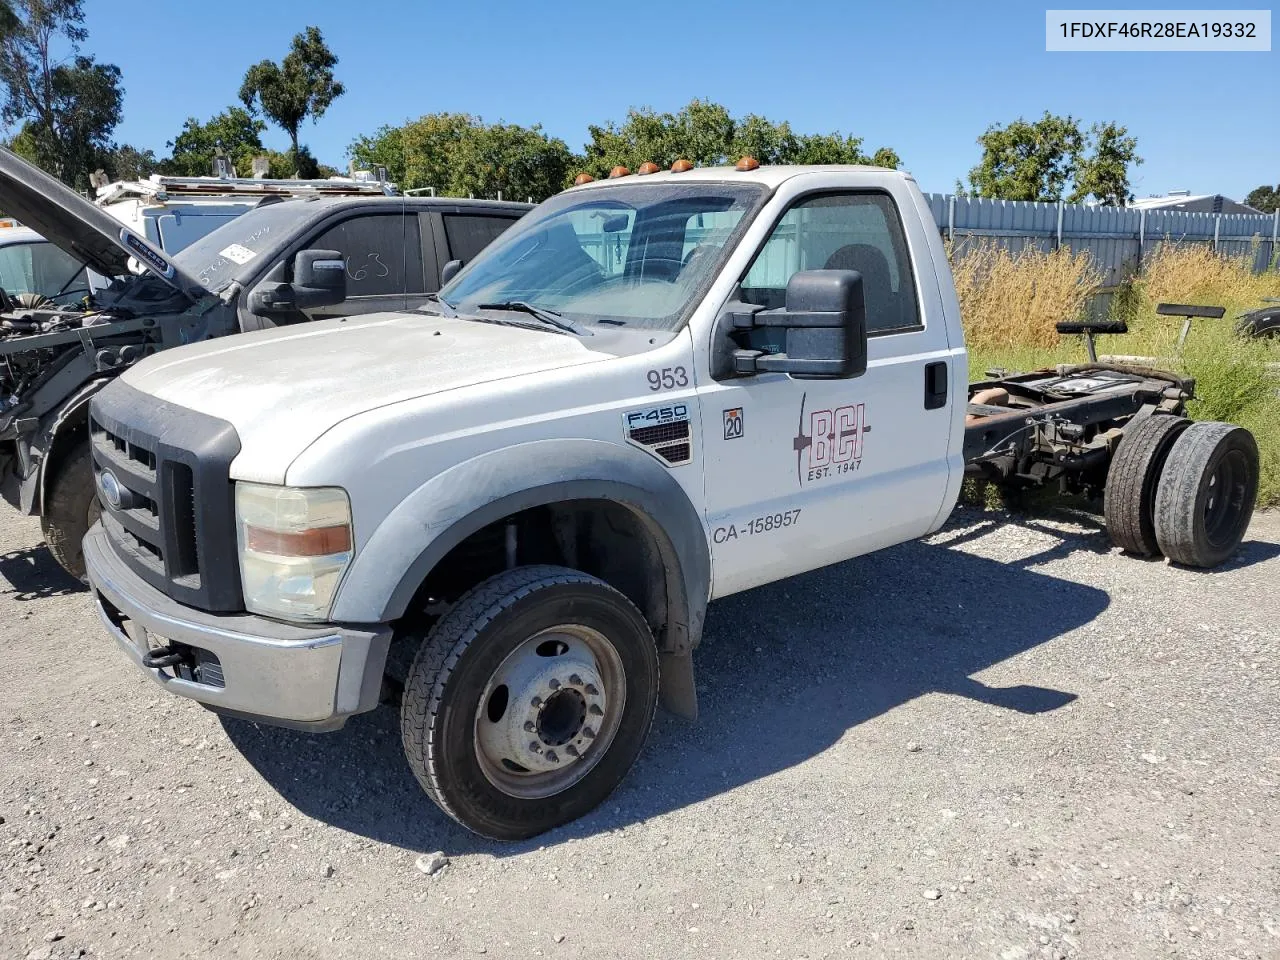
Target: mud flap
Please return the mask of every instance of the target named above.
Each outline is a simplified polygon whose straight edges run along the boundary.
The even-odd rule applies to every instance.
[[[664,710],[678,717],[692,722],[697,720],[697,703],[691,652],[660,653],[660,689],[659,694],[660,704]]]

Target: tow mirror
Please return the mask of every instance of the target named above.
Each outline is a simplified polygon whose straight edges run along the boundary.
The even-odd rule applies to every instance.
[[[293,292],[296,309],[305,309],[339,304],[346,299],[346,264],[341,252],[328,250],[303,250],[296,255],[294,266]]]
[[[867,362],[867,337],[862,275],[854,270],[813,270],[794,273],[787,285],[784,308],[767,310],[755,305],[738,302],[727,304],[726,319],[735,331],[746,331],[747,347],[732,351],[732,371],[739,375],[773,372],[787,373],[798,379],[830,379],[858,377],[865,373]]]
[[[285,263],[278,264],[258,287],[250,293],[249,308],[253,314],[268,316],[342,303],[346,298],[346,268],[342,253],[330,250],[305,250],[298,253],[293,262],[293,282],[284,282]]]
[[[462,260],[458,259],[454,259],[447,262],[441,270],[441,284],[442,288],[446,284],[460,271],[464,264]]]

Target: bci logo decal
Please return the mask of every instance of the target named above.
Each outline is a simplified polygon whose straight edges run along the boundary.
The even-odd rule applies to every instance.
[[[864,403],[848,404],[828,409],[812,410],[805,414],[806,393],[802,398],[799,429],[792,445],[797,455],[797,479],[801,484],[853,472],[860,468],[863,448],[863,435],[871,430],[866,418],[866,407]]]

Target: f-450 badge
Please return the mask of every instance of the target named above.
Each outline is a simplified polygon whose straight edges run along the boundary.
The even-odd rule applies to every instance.
[[[799,427],[793,445],[797,458],[797,480],[801,484],[857,471],[860,467],[863,449],[863,435],[872,429],[867,422],[865,404],[859,403],[805,412],[807,393],[802,398]]]

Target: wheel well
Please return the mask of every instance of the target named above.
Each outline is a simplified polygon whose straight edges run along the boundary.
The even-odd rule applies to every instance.
[[[64,420],[60,423],[50,439],[42,470],[43,477],[37,506],[40,511],[44,510],[44,495],[51,482],[76,447],[78,441],[88,442],[87,427],[89,412],[89,404],[86,400],[68,414]]]
[[[511,566],[551,564],[564,566],[597,576],[627,596],[643,614],[663,649],[669,614],[668,567],[660,534],[651,520],[624,504],[607,500],[574,500],[549,503],[525,509],[481,528],[457,544],[429,572],[410,603],[406,616],[432,615],[457,599],[471,587]]]

